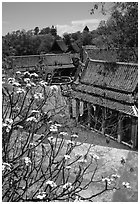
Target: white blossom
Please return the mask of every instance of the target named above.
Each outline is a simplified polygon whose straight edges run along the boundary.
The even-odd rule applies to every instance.
[[[58,86],[54,85],[53,85],[51,86],[50,87],[50,88],[53,92],[53,90],[58,92]]]
[[[41,93],[35,93],[34,96],[35,99],[44,99],[43,94]]]
[[[71,169],[71,166],[66,166],[65,168],[69,170]]]
[[[67,145],[75,145],[75,143],[73,141],[69,140],[67,141]]]
[[[32,110],[31,113],[39,113],[39,111],[37,110]]]
[[[6,168],[6,170],[11,170],[11,165],[8,163],[4,163],[6,162],[2,163],[2,170],[3,172]]]
[[[16,91],[16,93],[25,93],[25,90],[21,88],[18,88]]]
[[[82,201],[79,196],[76,196],[74,202],[82,202]]]
[[[27,71],[23,73],[25,76],[26,74],[30,76],[30,73]]]
[[[68,133],[66,132],[60,132],[59,135],[68,136]]]
[[[47,138],[49,142],[53,142],[53,138],[54,139],[52,135],[51,137],[49,137]]]
[[[13,120],[9,118],[8,120],[8,118],[4,121],[8,124],[12,124],[13,122]]]
[[[34,117],[30,117],[26,119],[27,122],[31,121],[36,122],[38,122],[36,118]]]
[[[58,130],[57,126],[55,125],[51,125],[50,128],[50,132],[57,132]]]
[[[13,84],[15,82],[15,78],[8,78],[7,82],[8,80],[8,84],[9,83]]]
[[[67,183],[63,185],[63,189],[71,190],[72,188],[72,183],[68,183],[70,182]]]
[[[30,76],[33,77],[31,76],[38,77],[38,73],[37,75],[34,71],[34,73],[31,73]]]
[[[58,114],[61,116],[59,117],[65,117],[65,114],[61,114],[62,113]]]
[[[13,121],[12,119],[8,119],[8,117],[5,121],[5,123],[2,123],[2,127],[6,127],[6,132],[10,132]]]
[[[17,87],[21,86],[20,83],[16,82],[13,82],[12,85]]]
[[[95,154],[90,153],[90,156],[96,160],[99,160],[99,156]]]
[[[118,178],[120,178],[120,175],[116,174],[112,174],[111,177],[116,180]]]
[[[24,157],[24,161],[27,166],[32,163],[29,157]]]
[[[123,182],[122,185],[126,188],[131,188],[130,183],[126,182]]]
[[[24,82],[29,83],[30,82],[30,78],[24,78]]]
[[[38,83],[42,86],[47,86],[48,84],[48,83],[44,81],[41,81]]]
[[[9,133],[11,129],[11,126],[9,124],[6,129],[6,132]]]
[[[26,85],[27,88],[30,88],[31,86],[30,82],[29,84],[28,82]]]
[[[77,134],[73,134],[72,133],[71,138],[75,138],[73,139],[78,138],[78,135]]]
[[[30,148],[32,148],[36,146],[36,143],[31,142],[30,144]]]
[[[57,123],[53,124],[58,127],[62,127],[62,125]]]
[[[48,180],[46,183],[46,184],[51,186],[53,188],[57,187],[57,185],[54,181]]]
[[[36,87],[36,84],[34,82],[30,82],[30,84],[31,86]]]
[[[106,177],[102,179],[103,183],[105,181],[107,181],[107,184],[110,185],[111,183],[111,179]]]
[[[19,125],[16,126],[20,129],[23,129],[23,126]]]
[[[70,159],[70,155],[64,155],[65,160],[66,160]]]
[[[17,71],[16,74],[21,74],[21,72],[19,71]]]
[[[41,200],[46,197],[46,192],[40,192],[37,196],[37,198]]]
[[[78,160],[78,163],[83,164],[87,163],[87,160],[83,158],[83,159]]]

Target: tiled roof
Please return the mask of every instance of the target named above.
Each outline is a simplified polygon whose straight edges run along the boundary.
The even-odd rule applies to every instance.
[[[27,68],[29,67],[36,66],[36,64],[38,64],[40,57],[40,55],[29,55],[25,56],[16,56],[8,57],[12,60],[14,68],[16,66],[18,68],[23,67],[27,67]]]
[[[119,63],[108,63],[104,61],[90,60],[82,75],[81,82],[91,85],[102,87],[103,87],[107,89],[114,89],[120,91],[133,92],[138,82],[138,66],[137,64]]]
[[[98,105],[106,107],[137,117],[137,110],[133,96],[133,94],[136,89],[138,81],[138,65],[136,64],[120,63],[108,63],[104,61],[97,61],[89,59],[89,61],[85,67],[82,73],[81,79],[80,80],[77,84],[73,84],[71,93],[70,93],[72,97]]]
[[[98,48],[94,46],[90,45],[92,46],[85,46],[83,52],[84,61],[85,61],[87,56],[85,52],[89,53],[88,54],[88,57],[94,60],[99,60],[114,61],[119,61],[118,58],[119,58],[117,54],[117,52],[114,48],[114,50],[112,49],[108,50],[103,48]]]
[[[86,101],[95,105],[99,105],[104,107],[108,107],[108,108],[116,110],[132,116],[138,117],[138,112],[136,107],[134,106],[136,105],[129,105],[118,103],[120,102],[113,101],[99,97],[96,97],[89,94],[79,92],[75,91],[72,91],[71,94],[72,97],[75,98],[80,99],[78,100]]]
[[[133,104],[134,104],[134,100],[131,94],[122,93],[114,91],[110,91],[110,90],[103,89],[96,87],[91,86],[82,84],[78,84],[75,88],[72,88],[77,91],[78,91],[92,95],[97,96],[95,97],[100,97],[116,101],[119,101],[117,102],[128,104],[126,103]]]
[[[54,69],[65,69],[70,68],[74,68],[76,67],[72,64],[68,64],[70,65],[59,65],[53,66],[55,65],[51,66],[50,65],[46,67],[49,67],[47,68]]]
[[[53,54],[37,55],[22,56],[18,56],[10,57],[11,58],[13,62],[13,66],[17,68],[25,68],[34,67],[40,63],[38,62],[42,59],[44,61],[42,61],[44,65],[49,66],[60,66],[60,67],[64,65],[65,65],[64,69],[65,68],[69,67],[67,66],[74,67],[72,61],[71,55],[69,54],[65,54],[65,53],[63,54]]]
[[[61,64],[64,65],[72,64],[72,60],[70,54],[46,54],[44,58],[44,63],[48,65],[58,65],[56,64],[61,65]]]

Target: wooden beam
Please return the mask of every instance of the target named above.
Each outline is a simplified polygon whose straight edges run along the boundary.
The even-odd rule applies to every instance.
[[[72,98],[70,97],[68,98],[69,106],[69,113],[71,119],[73,117],[73,113],[72,102]]]
[[[87,124],[90,129],[91,123],[91,104],[89,103],[87,103],[88,116],[87,120]]]
[[[136,118],[134,117],[132,117],[132,121],[131,134],[132,148],[135,148],[138,144],[137,145],[138,141],[138,122]]]
[[[118,136],[117,140],[120,144],[121,143],[123,135],[123,130],[122,132],[123,125],[122,124],[123,122],[121,113],[119,113],[118,118]]]
[[[78,99],[76,99],[76,122],[80,121],[79,120],[80,112],[80,100]]]

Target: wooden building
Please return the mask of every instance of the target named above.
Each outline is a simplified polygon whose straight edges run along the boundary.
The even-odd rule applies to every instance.
[[[138,64],[124,63],[118,62],[114,63],[98,60],[87,59],[85,66],[81,67],[84,70],[76,76],[78,76],[75,82],[72,86],[72,89],[67,92],[66,89],[63,94],[69,98],[69,104],[70,116],[75,118],[77,122],[95,130],[100,131],[103,135],[107,135],[117,141],[128,145],[133,148],[138,148],[138,101],[137,103],[138,95]]]
[[[60,54],[49,54],[37,55],[19,56],[13,56],[8,58],[12,61],[11,62],[9,69],[11,68],[13,71],[13,73],[16,73],[16,71],[20,71],[23,72],[27,71],[32,72],[36,72],[39,76],[45,80],[48,74],[54,75],[54,77],[59,76],[59,77],[63,76],[67,76],[69,77],[74,76],[76,69],[76,68],[73,63],[71,55],[67,53],[64,53]]]

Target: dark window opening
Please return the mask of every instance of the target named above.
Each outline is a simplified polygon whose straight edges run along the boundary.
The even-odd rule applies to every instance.
[[[91,122],[90,126],[95,129],[101,131],[102,129],[102,108],[100,106],[96,105],[97,106],[92,106],[91,111]]]
[[[118,135],[118,111],[112,110],[107,108],[106,111],[106,119],[105,126],[106,124],[105,130],[105,134],[107,134],[117,139]]]
[[[125,143],[131,144],[131,132],[132,122],[130,117],[126,117],[123,119],[122,126],[123,126],[122,129],[122,141],[127,142]]]
[[[87,102],[79,102],[82,103],[82,106],[80,106],[80,109],[83,109],[79,111],[83,113],[81,115],[80,113],[79,122],[82,124],[87,125],[88,119],[88,113]]]

